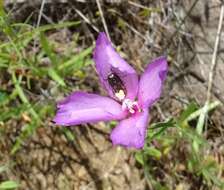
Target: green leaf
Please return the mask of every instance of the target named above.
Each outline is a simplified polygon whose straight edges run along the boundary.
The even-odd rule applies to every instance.
[[[0,104],[1,106],[2,102],[6,101],[9,97],[9,95],[4,91],[0,90]]]
[[[190,142],[196,141],[199,144],[204,146],[208,145],[208,143],[203,137],[196,133],[195,134],[195,130],[190,128],[185,128],[178,126],[177,127],[178,131],[179,129],[179,134],[181,134],[181,137],[187,138],[186,139]]]
[[[0,190],[4,190],[13,189],[17,188],[19,185],[17,182],[13,181],[9,181],[11,180],[0,183]]]
[[[147,138],[151,139],[151,140],[156,138],[162,134],[166,129],[170,127],[174,127],[175,125],[175,121],[171,118],[164,122],[155,123],[150,126],[152,127],[149,127],[147,135]],[[159,130],[156,130],[157,129]]]
[[[50,59],[53,64],[56,65],[58,64],[58,59],[54,53],[50,44],[49,43],[49,42],[43,32],[41,32],[40,35],[40,40],[42,47],[44,51]]]
[[[70,141],[74,141],[75,140],[75,136],[70,129],[66,128],[62,128],[63,133],[64,133],[66,138]]]
[[[84,65],[85,61],[84,62],[84,58],[90,54],[92,52],[93,48],[94,47],[90,47],[86,49],[79,53],[80,54],[75,55],[65,62],[58,66],[58,70],[63,70],[67,69],[72,70],[77,70],[81,69]],[[87,62],[88,64],[90,63],[88,62]]]
[[[56,24],[52,24],[41,26],[37,28],[33,28],[32,26],[26,24],[26,26],[29,26],[29,30],[27,32],[23,32],[23,33],[18,35],[16,39],[18,41],[27,40],[27,38],[31,39],[36,37],[39,33],[54,29],[58,29],[68,27],[76,26],[80,24],[82,22],[80,21],[75,21],[71,22],[65,22]],[[11,42],[7,42],[9,43],[4,43],[0,45],[0,49],[1,48],[12,45],[11,44]],[[13,26],[11,27],[16,27],[20,26],[21,27],[25,25],[20,23],[16,23],[11,25]]]
[[[135,154],[135,158],[137,162],[143,166],[144,165],[144,161],[143,154],[142,152],[136,152]]]
[[[53,68],[49,68],[48,73],[49,77],[50,77],[60,85],[62,86],[66,86],[65,82],[64,81]]]
[[[172,119],[174,118],[171,118],[166,121],[162,122],[154,123],[150,126],[149,130],[152,130],[160,128],[162,128],[166,127],[164,128],[173,127],[175,123],[176,122]]]
[[[8,120],[17,118],[17,119],[21,117],[21,113],[29,109],[29,107],[27,105],[24,104],[10,108],[7,107],[3,112],[0,112],[0,121],[3,121],[4,122]]]
[[[71,21],[73,22],[68,21],[68,22],[59,23],[55,24],[49,24],[41,26],[37,28],[33,28],[33,30],[31,31],[26,32],[25,34],[30,34],[43,32],[54,29],[58,29],[68,27],[76,26],[80,24],[82,22],[80,21]],[[13,26],[24,26],[24,23],[15,23],[13,24],[11,25]],[[25,24],[25,25],[31,27],[32,29],[32,26],[31,25]]]
[[[39,121],[40,121],[39,118],[38,114],[36,112],[32,107],[32,106],[26,96],[21,86],[20,87],[20,82],[22,78],[20,76],[20,79],[18,80],[15,73],[13,71],[12,76],[12,80],[17,91],[20,98],[23,103],[29,106],[30,112],[35,119]]]
[[[207,100],[205,104],[201,109],[200,108],[197,112],[197,115],[196,113],[192,113],[197,116],[198,113],[199,118],[197,123],[196,130],[197,134],[202,135],[203,131],[203,129],[206,117],[209,111],[213,109],[222,103],[218,102],[220,101],[216,101],[212,103],[209,103]],[[200,151],[199,150],[199,145],[196,140],[195,142],[194,140],[193,145],[193,147],[196,152]],[[188,120],[189,122],[189,119]]]
[[[147,147],[144,149],[144,153],[149,156],[155,157],[156,159],[160,159],[162,155],[162,153],[160,152],[161,151],[153,147]]]
[[[201,108],[189,115],[189,117],[187,119],[188,122],[194,119],[195,119],[201,115],[203,111],[204,107]],[[214,109],[218,106],[222,104],[218,101],[213,101],[215,102],[210,103],[208,106],[207,110],[208,112]]]
[[[177,121],[180,126],[185,124],[185,122],[190,115],[198,109],[197,105],[193,102],[189,104],[187,108],[183,111],[178,119],[178,121]]]
[[[126,28],[126,24],[122,18],[118,18],[117,24],[117,28],[118,27],[124,30]]]
[[[1,0],[0,1],[0,16],[4,16],[5,14],[4,7],[4,3],[3,2],[5,1]]]

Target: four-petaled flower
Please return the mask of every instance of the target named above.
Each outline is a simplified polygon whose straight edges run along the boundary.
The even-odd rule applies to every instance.
[[[94,55],[94,60],[96,65],[96,69],[103,87],[106,89],[110,97],[104,97],[99,95],[82,92],[75,92],[57,104],[58,111],[54,119],[55,124],[67,126],[88,123],[92,123],[100,121],[120,120],[119,124],[112,131],[110,137],[114,145],[121,145],[127,147],[133,147],[138,149],[143,147],[148,123],[149,113],[149,109],[154,102],[159,98],[161,93],[163,82],[165,80],[168,67],[166,57],[160,57],[152,61],[141,76],[139,81],[136,71],[123,59],[120,56],[114,49],[104,33],[100,33],[97,40]]]

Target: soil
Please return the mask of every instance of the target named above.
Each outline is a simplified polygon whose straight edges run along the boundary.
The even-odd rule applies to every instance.
[[[145,1],[136,1],[137,4],[147,7],[161,7],[162,12],[154,12],[145,17],[141,14],[149,14],[143,12],[141,8],[127,2],[114,2],[106,1],[102,3],[110,36],[115,45],[119,46],[128,62],[141,73],[148,61],[166,52],[169,56],[169,72],[161,98],[151,110],[151,122],[158,122],[170,117],[176,117],[187,104],[195,100],[198,105],[203,106],[206,100],[208,78],[220,11],[220,0],[208,1],[200,0],[192,7],[197,0],[177,1]],[[96,124],[81,125],[69,128],[75,137],[74,141],[69,140],[62,131],[61,127],[53,125],[49,116],[42,127],[38,128],[34,134],[24,142],[22,146],[16,154],[11,155],[10,151],[25,121],[18,119],[13,119],[1,126],[5,131],[0,140],[0,165],[7,164],[10,168],[0,176],[0,180],[9,179],[19,181],[21,185],[18,189],[25,190],[74,190],[113,190],[134,190],[153,189],[144,179],[144,170],[136,161],[134,157],[135,150],[112,146],[109,136],[111,130],[108,124],[103,122]],[[67,37],[76,32],[80,32],[80,48],[92,45],[96,39],[97,33],[92,26],[96,26],[100,31],[104,29],[101,18],[96,16],[97,8],[96,3],[89,3],[85,1],[63,2],[54,3],[50,1],[46,5],[44,11],[46,17],[42,18],[41,24],[63,20],[82,19],[75,10],[79,9],[90,19],[92,24],[88,24],[83,21],[82,26],[78,29],[60,30],[48,34],[49,38],[61,40],[61,49],[71,40]],[[172,164],[173,160],[185,158],[182,152],[185,142],[181,142],[164,160],[151,160],[155,165],[156,180],[166,184],[170,189],[183,190],[192,189],[209,189],[199,180],[185,173],[185,166],[180,162],[178,172],[179,177],[173,176],[172,170],[175,170]],[[224,110],[222,105],[211,115],[205,136],[208,140],[211,147],[208,152],[216,157],[219,164],[223,164],[224,147],[223,133],[224,121],[223,114]],[[40,2],[33,3],[24,1],[14,4],[9,1],[5,1],[6,10],[12,9],[12,18],[19,22],[23,21],[32,13],[30,22],[36,21],[40,6]],[[219,50],[217,65],[213,82],[212,95],[212,100],[218,100],[224,104],[224,68],[223,59],[224,37],[222,32]],[[80,87],[101,94],[105,93],[99,85],[96,73],[93,66],[88,66],[87,70],[91,73],[83,82]],[[50,84],[47,90],[51,97],[50,101],[54,100],[54,104],[65,95],[58,93],[51,93]],[[123,18],[123,23],[118,28],[119,18]],[[57,12],[63,6],[63,13]]]

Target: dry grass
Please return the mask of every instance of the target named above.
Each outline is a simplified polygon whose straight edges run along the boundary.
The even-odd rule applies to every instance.
[[[1,23],[3,29],[0,34],[0,38],[3,45],[0,45],[0,98],[7,96],[0,105],[2,110],[0,116],[0,166],[7,166],[6,170],[0,174],[0,180],[16,180],[20,185],[19,189],[87,189],[154,189],[158,190],[167,189],[185,190],[189,189],[222,189],[223,177],[223,129],[224,121],[223,116],[224,90],[223,39],[221,34],[216,56],[217,60],[214,70],[213,87],[208,89],[211,93],[210,102],[217,100],[223,105],[210,114],[201,134],[196,135],[197,117],[181,128],[170,128],[151,142],[150,146],[156,153],[152,151],[141,166],[141,154],[133,150],[117,149],[110,144],[109,137],[110,128],[114,123],[102,123],[91,125],[67,128],[56,127],[51,122],[55,109],[55,102],[72,91],[79,89],[91,92],[104,93],[98,82],[97,76],[91,61],[91,49],[83,57],[76,60],[81,66],[61,70],[57,68],[75,55],[81,55],[85,49],[93,45],[99,31],[107,30],[112,41],[119,51],[138,72],[142,72],[148,62],[152,59],[163,54],[168,54],[169,70],[168,76],[161,99],[151,110],[151,123],[163,121],[169,118],[179,119],[182,111],[191,108],[197,111],[205,104],[208,87],[208,79],[220,13],[221,1],[217,0],[211,1],[198,0],[180,1],[104,1],[90,2],[78,1],[46,1],[41,7],[41,1],[13,3],[5,0],[5,8],[9,14],[2,17]],[[24,47],[17,37],[25,31],[30,31],[29,27],[13,27],[10,23],[26,23],[36,27],[61,23],[69,21],[81,21],[78,25],[45,31],[45,36],[40,37],[39,32]],[[192,144],[195,139],[199,141],[200,150],[195,153]],[[46,72],[49,67],[55,69],[60,79]],[[47,49],[48,44],[57,62],[52,64],[55,59],[49,56]],[[20,92],[16,86],[19,82]],[[13,81],[13,73],[17,81]],[[193,101],[197,106],[191,106]],[[39,119],[34,120],[36,114]],[[23,100],[23,94],[27,100]]]

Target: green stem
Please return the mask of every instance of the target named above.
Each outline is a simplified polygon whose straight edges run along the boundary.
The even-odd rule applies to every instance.
[[[40,121],[40,119],[38,115],[32,107],[27,98],[26,95],[25,95],[23,90],[19,84],[19,81],[18,81],[14,72],[14,70],[12,74],[12,79],[16,90],[18,94],[18,95],[23,103],[27,105],[28,105],[29,109],[30,112],[33,117],[38,121]]]
[[[189,115],[189,117],[187,119],[188,122],[194,119],[195,119],[200,116],[203,110],[205,110],[205,106],[203,107]],[[207,107],[206,112],[208,112],[212,110],[218,106],[222,104],[218,101],[215,101],[211,103],[206,106]]]

